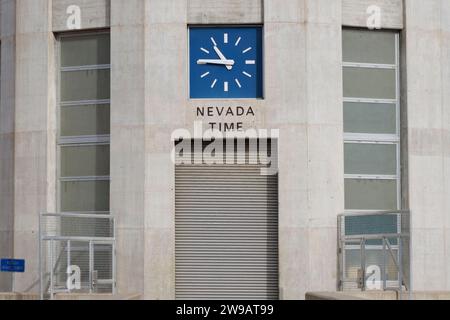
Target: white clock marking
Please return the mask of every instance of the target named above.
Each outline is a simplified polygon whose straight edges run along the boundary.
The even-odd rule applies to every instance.
[[[215,79],[212,84],[211,87],[212,88],[214,88],[218,80],[216,79]]]
[[[209,51],[203,48],[200,48],[200,50],[208,54],[211,53]]]
[[[209,75],[210,73],[211,72],[207,72],[203,74],[202,73],[201,78],[203,78]]]
[[[236,77],[235,81],[239,88],[243,88],[242,87],[238,79]]]
[[[224,36],[224,44],[228,44],[228,33],[225,33]]]
[[[217,46],[217,44],[213,37],[210,38],[212,42],[214,45],[215,46]]]
[[[245,72],[242,72],[244,75],[250,78],[252,77],[252,75],[244,71]]]
[[[251,49],[252,51],[252,47],[250,47],[246,49],[241,53],[246,53],[250,51]]]
[[[229,83],[225,81],[224,84],[224,92],[228,92],[229,90],[229,86],[228,88]]]
[[[247,60],[246,59],[245,64],[250,65],[254,65],[255,64],[255,60]]]
[[[235,46],[238,46],[241,40],[241,37],[239,37],[235,43]]]

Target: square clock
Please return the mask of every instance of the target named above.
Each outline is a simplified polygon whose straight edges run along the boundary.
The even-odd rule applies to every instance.
[[[190,99],[223,99],[246,98],[263,98],[263,58],[262,28],[253,26],[244,27],[189,27]]]

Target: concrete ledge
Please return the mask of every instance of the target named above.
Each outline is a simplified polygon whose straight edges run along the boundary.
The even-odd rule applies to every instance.
[[[141,295],[139,294],[117,295],[105,294],[55,294],[55,300],[141,300]],[[0,293],[0,301],[15,300],[39,300],[40,298],[38,294],[33,294],[11,293]]]
[[[359,298],[345,293],[337,292],[319,292],[315,293],[306,293],[306,297],[305,295],[306,300],[366,300],[368,299]]]
[[[11,293],[0,293],[0,301],[15,300],[39,300],[39,295],[37,294],[31,294]]]
[[[399,293],[392,291],[374,291],[358,292],[354,292],[316,292],[307,293],[305,297],[307,301],[308,300],[392,300],[400,300]],[[450,300],[450,292],[429,291],[427,292],[416,292],[412,293],[411,298],[413,300]],[[409,292],[404,292],[402,296],[402,300],[409,300]]]
[[[140,300],[142,295],[138,294],[120,295],[102,294],[56,294],[55,296],[55,300]]]

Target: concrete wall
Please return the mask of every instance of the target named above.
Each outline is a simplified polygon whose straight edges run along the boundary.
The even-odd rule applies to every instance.
[[[413,290],[448,290],[450,286],[450,254],[448,250],[450,243],[450,110],[450,2],[443,0],[422,1],[418,0],[407,0],[405,4],[406,30],[405,35],[406,53],[407,108],[409,185],[408,189],[410,208],[412,212],[412,268]]]
[[[263,0],[245,0],[247,1],[237,0],[224,1],[218,0],[211,0],[207,1],[201,0],[187,0],[187,15],[188,23],[193,24],[220,23],[241,23],[245,20],[245,23],[262,23],[264,14],[263,4]]]
[[[204,22],[213,23],[233,22],[238,11],[247,12],[247,6],[255,6],[250,12],[260,12],[262,2],[240,2],[209,15],[207,7],[201,16],[196,1],[172,1],[152,0],[144,3],[137,1],[130,5],[114,0],[111,7],[112,47],[112,199],[111,208],[118,218],[118,278],[119,292],[143,292],[146,299],[174,298],[175,279],[174,242],[174,169],[170,159],[172,144],[170,137],[174,129],[183,128],[191,129],[196,118],[195,107],[250,105],[256,109],[256,119],[244,119],[246,128],[281,128],[280,147],[280,282],[283,299],[303,298],[307,289],[333,290],[336,283],[336,215],[343,210],[343,169],[341,54],[341,1],[290,1],[288,6],[279,6],[276,1],[264,1],[265,41],[266,99],[257,101],[189,101],[187,85],[187,24]],[[323,82],[330,81],[330,75],[335,80],[325,96],[322,88]],[[247,19],[242,17],[241,22],[258,22],[256,14]],[[323,158],[323,149],[333,152],[334,158]],[[208,120],[224,120],[216,116]],[[325,189],[327,201],[323,201]],[[307,83],[314,76],[316,80]],[[291,61],[296,61],[293,69]],[[307,272],[311,277],[303,277]]]
[[[73,12],[67,9],[71,6],[78,6],[81,10],[81,29],[87,29],[104,28],[110,26],[110,18],[111,0],[57,0],[52,2],[52,29],[59,32],[68,30],[67,21],[69,16],[68,11]],[[115,0],[111,2],[117,2]]]
[[[145,250],[144,237],[144,190],[145,180],[144,173],[146,169],[145,156],[145,129],[144,125],[145,111],[145,47],[144,2],[139,0],[116,0],[112,2],[111,19],[111,62],[113,66],[111,73],[111,195],[111,210],[117,218],[117,284],[120,292],[144,292],[144,254]]]
[[[304,299],[306,291],[334,291],[336,287],[336,216],[344,210],[341,25],[365,27],[367,16],[365,10],[369,4],[378,4],[382,10],[382,26],[386,28],[406,28],[402,35],[404,46],[404,102],[408,102],[406,122],[407,176],[410,182],[406,189],[413,214],[413,276],[415,289],[445,290],[450,288],[450,277],[446,275],[450,265],[449,247],[450,175],[450,109],[446,107],[450,101],[450,3],[446,0],[383,0],[289,0],[235,0],[226,2],[193,0],[72,0],[1,0],[0,31],[2,46],[0,125],[0,254],[27,259],[27,274],[16,276],[14,290],[19,291],[37,291],[37,221],[39,211],[55,211],[56,197],[56,96],[54,37],[53,32],[67,31],[67,5],[78,4],[82,11],[82,29],[111,28],[111,101],[111,210],[117,218],[117,271],[119,294],[140,293],[145,299],[172,299],[175,293],[174,224],[174,167],[170,160],[172,130],[180,128],[192,129],[197,106],[253,106],[257,117],[244,118],[244,128],[280,128],[279,148],[280,182],[280,277],[281,297],[285,299]],[[188,100],[187,24],[264,23],[265,63],[265,100],[207,101]],[[0,289],[11,290],[11,277],[1,275]],[[219,115],[205,121],[223,120]]]
[[[55,197],[55,182],[56,164],[55,157],[56,143],[55,126],[56,112],[54,94],[55,90],[54,67],[54,45],[50,19],[51,15],[50,0],[16,0],[16,11],[17,21],[16,25],[15,114],[14,174],[15,178],[14,191],[14,257],[27,259],[27,273],[15,275],[14,289],[19,292],[37,291],[38,269],[38,217],[40,212],[54,211]]]
[[[378,6],[381,10],[381,27],[385,29],[402,29],[404,24],[403,6],[404,0],[342,0],[342,22],[344,26],[361,27],[366,27],[367,19],[369,15],[367,9],[371,6]],[[407,3],[410,0],[406,0]]]
[[[276,1],[265,1],[266,97],[266,126],[280,129],[279,163],[280,167],[279,189],[280,203],[280,285],[283,299],[303,299],[308,288],[322,288],[318,290],[331,290],[336,284],[336,215],[344,209],[343,192],[342,95],[341,56],[341,1],[291,1],[287,6],[279,6]],[[333,157],[323,157],[324,150],[328,150]],[[329,84],[328,90],[323,90],[323,83]]]

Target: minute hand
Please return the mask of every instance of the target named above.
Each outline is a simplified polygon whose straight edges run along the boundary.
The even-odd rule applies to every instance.
[[[220,58],[222,60],[227,60],[226,58],[218,48],[217,46],[214,46],[214,49],[217,54]],[[229,70],[233,69],[232,68],[232,66],[230,65],[226,65],[226,68]]]
[[[197,64],[210,64],[227,65],[231,66],[235,64],[234,60],[227,60],[209,59],[199,59],[197,62]]]

